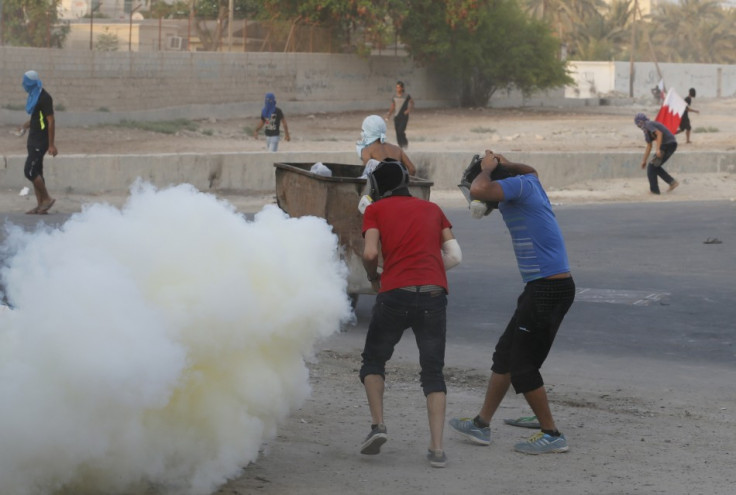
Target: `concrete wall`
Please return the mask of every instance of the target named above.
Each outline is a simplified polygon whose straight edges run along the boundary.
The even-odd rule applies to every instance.
[[[159,187],[188,182],[204,192],[273,192],[275,187],[273,163],[280,162],[360,164],[354,152],[276,152],[233,153],[136,155],[62,155],[45,158],[45,177],[51,190],[82,193],[125,192],[136,179],[140,178]],[[578,182],[594,179],[621,178],[642,178],[641,152],[606,153],[581,152],[573,153],[552,152],[536,153],[515,153],[514,159],[534,166],[539,172],[541,179],[547,188],[560,188]],[[417,175],[434,181],[434,189],[455,189],[460,176],[471,158],[471,153],[450,153],[414,152],[411,157],[418,169]],[[736,173],[736,153],[678,151],[668,162],[667,169],[673,173]],[[25,156],[0,156],[0,183],[5,190],[18,190],[29,184],[23,175]]]
[[[295,53],[132,52],[111,52],[23,48],[2,46],[0,50],[0,107],[21,106],[27,98],[21,86],[22,74],[31,68],[38,71],[45,86],[66,112],[98,112],[102,107],[113,113],[187,107],[194,105],[210,105],[224,112],[234,105],[241,111],[246,104],[250,115],[260,112],[265,92],[274,92],[280,104],[291,113],[328,111],[387,109],[398,78],[406,82],[409,93],[425,107],[455,105],[454,79],[448,74],[431,73],[426,69],[415,66],[408,57],[376,56],[365,58],[352,55]],[[237,114],[219,116],[234,118]]]
[[[690,87],[696,88],[698,97],[714,98],[736,96],[736,65],[704,64],[683,64],[661,63],[659,67],[667,88],[674,88],[683,98]],[[569,98],[590,98],[606,96],[629,96],[631,66],[628,62],[571,62],[570,67],[577,84],[565,89],[565,96]],[[661,78],[654,63],[638,62],[634,64],[633,98],[651,97],[651,89],[657,85]]]

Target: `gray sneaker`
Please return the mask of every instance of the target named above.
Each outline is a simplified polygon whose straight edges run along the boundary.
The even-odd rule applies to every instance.
[[[473,443],[481,445],[489,445],[491,441],[490,434],[490,427],[479,427],[474,424],[474,420],[471,418],[453,418],[449,421],[449,425],[456,431],[464,436]]]
[[[561,434],[558,438],[540,431],[534,435],[530,437],[527,441],[516,444],[514,448],[518,452],[535,455],[537,454],[554,453],[560,453],[567,452],[569,449],[565,436]]]
[[[427,458],[429,462],[431,467],[438,468],[444,468],[446,464],[447,460],[446,453],[442,450],[436,450],[428,449]]]
[[[361,447],[360,453],[366,455],[375,455],[380,453],[380,448],[388,439],[386,426],[383,424],[379,424],[372,428],[371,431],[366,438]]]

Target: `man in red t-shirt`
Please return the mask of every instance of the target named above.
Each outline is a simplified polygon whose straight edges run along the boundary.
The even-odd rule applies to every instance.
[[[370,282],[378,293],[366,337],[360,372],[360,378],[365,387],[372,420],[371,431],[361,446],[361,454],[374,455],[379,453],[381,445],[387,441],[387,429],[383,422],[383,401],[385,366],[406,329],[412,327],[419,351],[421,385],[426,398],[431,439],[427,457],[432,467],[444,467],[446,460],[442,442],[446,402],[446,388],[443,373],[446,337],[447,280],[445,271],[461,261],[461,250],[451,231],[451,224],[437,204],[410,196],[408,189],[409,173],[399,161],[383,161],[367,176],[371,186],[371,197],[376,201],[365,209],[363,228],[365,243],[363,261]],[[378,273],[379,250],[383,257],[383,271]]]

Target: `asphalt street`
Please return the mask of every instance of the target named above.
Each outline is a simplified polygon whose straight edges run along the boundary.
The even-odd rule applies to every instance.
[[[689,202],[556,205],[555,212],[565,237],[572,270],[578,291],[575,302],[559,331],[555,347],[567,351],[618,357],[625,356],[729,365],[736,363],[736,203],[725,201]],[[448,343],[484,346],[490,350],[511,316],[523,285],[517,268],[508,233],[498,211],[481,220],[472,219],[465,208],[445,209],[463,251],[463,264],[449,272]],[[0,222],[8,222],[31,229],[39,222],[59,227],[70,215],[52,214],[43,217],[0,213]],[[356,308],[358,324],[348,331],[363,331],[369,319],[374,296],[361,295]],[[0,242],[4,241],[6,232],[2,229]],[[705,243],[715,238],[721,243]]]

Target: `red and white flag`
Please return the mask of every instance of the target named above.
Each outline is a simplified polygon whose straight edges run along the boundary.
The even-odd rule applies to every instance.
[[[667,94],[658,114],[655,119],[657,121],[666,126],[673,134],[677,132],[682,116],[687,108],[687,104],[684,99],[679,96],[674,89],[670,89]]]

